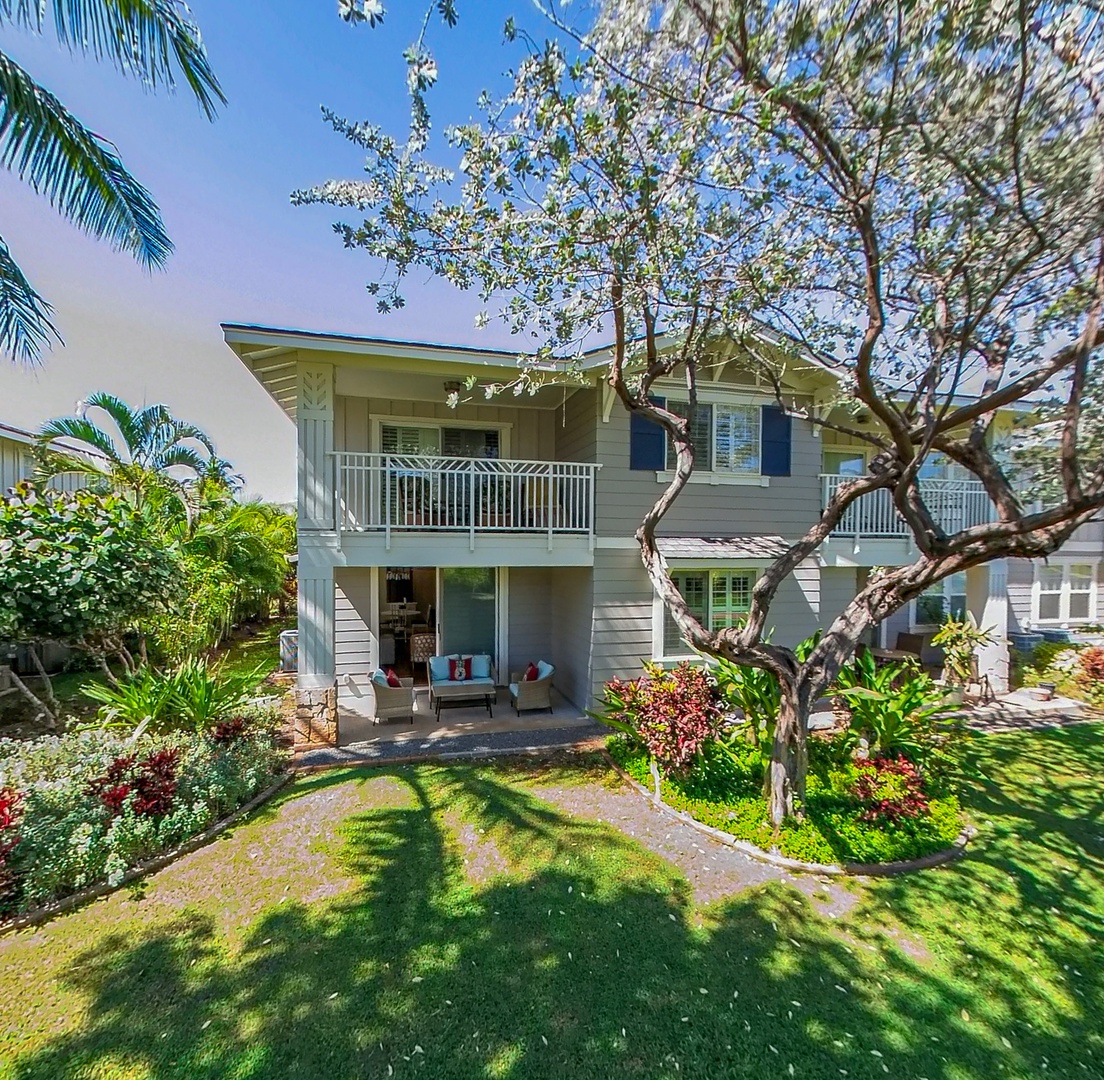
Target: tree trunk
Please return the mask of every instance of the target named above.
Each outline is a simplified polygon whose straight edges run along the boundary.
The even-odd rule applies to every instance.
[[[806,736],[809,718],[809,697],[799,686],[783,680],[778,718],[776,723],[769,772],[768,804],[771,823],[777,831],[787,817],[802,818],[807,768],[807,743]]]

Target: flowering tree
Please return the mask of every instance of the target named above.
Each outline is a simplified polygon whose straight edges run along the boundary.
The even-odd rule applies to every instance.
[[[361,221],[335,225],[346,246],[362,248],[383,264],[371,288],[382,312],[402,303],[402,278],[419,266],[481,296],[523,341],[513,393],[526,393],[546,377],[535,362],[554,355],[580,361],[584,344],[613,336],[607,379],[625,408],[662,424],[677,454],[674,477],[636,531],[644,566],[686,640],[698,651],[774,672],[783,690],[771,764],[771,819],[801,811],[808,713],[867,630],[950,574],[1008,556],[1045,556],[1104,506],[1104,466],[1089,437],[1082,392],[1099,373],[1104,297],[1104,40],[1094,4],[974,0],[896,4],[827,0],[813,11],[794,0],[673,0],[667,3],[606,0],[584,34],[548,11],[557,39],[541,45],[507,25],[507,36],[526,46],[511,89],[500,101],[484,97],[482,119],[449,132],[458,159],[454,171],[430,161],[424,93],[437,74],[421,35],[407,56],[415,106],[408,140],[326,114],[336,130],[366,152],[366,178],[324,184],[294,198],[356,210]],[[820,516],[758,579],[744,624],[713,632],[694,617],[665,570],[654,533],[693,473],[694,453],[688,423],[649,395],[657,379],[679,377],[693,403],[703,371],[736,346],[773,386],[783,407],[871,446],[868,472],[840,484]],[[770,608],[781,582],[824,542],[850,504],[885,489],[911,532],[918,557],[906,565],[877,569],[805,659],[764,639]],[[1047,394],[1055,422],[1047,460],[1058,483],[1044,505],[1027,507],[992,436],[998,412]],[[932,453],[943,454],[979,478],[994,508],[991,522],[948,533],[925,497],[921,468]],[[813,359],[837,372],[841,410],[815,412],[783,392],[783,372]],[[849,422],[847,409],[873,414],[876,429]]]

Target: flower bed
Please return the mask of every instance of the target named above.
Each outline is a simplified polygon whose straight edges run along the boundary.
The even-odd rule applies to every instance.
[[[86,731],[24,742],[0,740],[0,915],[28,910],[104,881],[117,884],[130,868],[193,837],[267,787],[286,768],[287,760],[268,723],[231,719],[202,734],[182,733],[137,736],[113,731]]]
[[[661,778],[661,797],[668,806],[766,851],[775,850],[786,857],[812,863],[885,863],[919,858],[952,847],[963,825],[957,798],[948,792],[928,793],[919,779],[898,773],[900,766],[891,759],[835,765],[809,773],[804,821],[788,821],[775,836],[753,761],[743,770],[725,755],[707,752],[686,776],[667,775]],[[649,790],[655,789],[647,753],[622,736],[611,737],[607,746],[614,761],[630,776]]]

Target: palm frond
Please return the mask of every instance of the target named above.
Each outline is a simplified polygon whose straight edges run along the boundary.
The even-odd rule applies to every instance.
[[[123,464],[124,460],[111,436],[96,424],[86,418],[71,416],[52,419],[43,424],[38,433],[39,442],[43,448],[47,448],[58,439],[69,439],[84,444],[116,465]]]
[[[192,447],[176,444],[165,448],[157,454],[155,460],[150,463],[159,473],[174,467],[184,467],[190,469],[198,476],[204,471],[208,458]]]
[[[94,487],[110,488],[112,484],[112,475],[108,464],[71,451],[50,448],[41,443],[35,458],[34,480],[43,486],[47,485],[57,477],[66,474],[75,474],[87,478]]]
[[[167,412],[164,406],[153,406],[140,410],[135,409],[122,399],[115,395],[104,391],[98,391],[89,395],[85,400],[86,409],[98,409],[109,417],[119,432],[131,461],[139,460],[144,456],[149,439],[148,430],[150,426],[147,414]]]
[[[192,92],[208,120],[214,118],[218,105],[227,101],[210,65],[197,26],[189,16],[186,6],[178,0],[52,0],[51,9],[57,37],[68,49],[110,61],[124,75],[133,75],[151,87],[175,87],[177,70]],[[46,5],[39,0],[0,0],[0,23],[7,21],[41,34]]]
[[[37,363],[43,348],[49,345],[52,339],[62,341],[51,321],[52,308],[35,290],[16,263],[4,241],[0,237],[0,349],[19,362],[30,365]]]
[[[162,266],[173,249],[151,195],[130,175],[115,151],[79,122],[60,101],[0,51],[0,163],[17,174],[79,228],[132,255],[148,268]]]

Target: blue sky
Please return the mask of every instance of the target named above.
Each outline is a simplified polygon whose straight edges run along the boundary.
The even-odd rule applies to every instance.
[[[191,0],[210,58],[230,102],[211,125],[188,94],[149,94],[135,81],[61,50],[52,37],[37,39],[5,29],[0,45],[96,131],[115,142],[131,170],[157,198],[176,249],[165,271],[148,275],[128,258],[78,233],[8,173],[0,172],[0,231],[40,292],[53,302],[65,345],[47,354],[41,368],[29,372],[0,359],[0,420],[33,429],[48,417],[71,412],[77,400],[97,389],[111,390],[134,403],[166,402],[176,414],[208,429],[220,451],[245,473],[250,492],[287,500],[294,494],[294,434],[291,426],[222,343],[219,321],[238,321],[483,345],[507,344],[503,328],[474,329],[475,302],[439,282],[415,276],[406,288],[407,309],[380,317],[364,287],[373,270],[365,255],[344,251],[329,227],[335,215],[323,208],[292,208],[291,190],[361,170],[361,155],[322,124],[319,105],[402,132],[407,120],[402,48],[412,40],[422,4],[393,1],[383,28],[349,27],[337,17],[335,0]],[[452,31],[437,22],[430,33],[442,76],[431,96],[435,129],[469,118],[481,88],[499,88],[520,47],[501,45],[501,27],[509,14],[542,37],[547,28],[526,0],[484,0],[460,5],[461,23]]]

